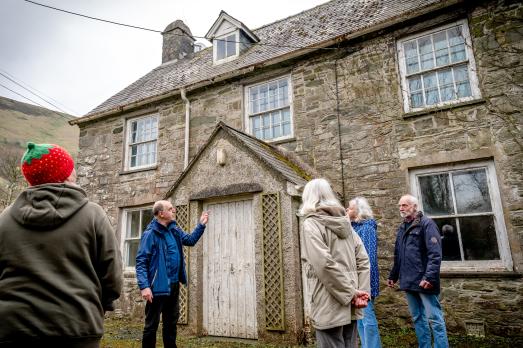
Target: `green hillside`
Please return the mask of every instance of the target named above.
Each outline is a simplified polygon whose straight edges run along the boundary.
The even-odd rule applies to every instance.
[[[70,152],[75,159],[78,152],[78,146],[79,130],[77,126],[70,126],[67,122],[75,117],[73,116],[25,103],[2,97],[0,97],[0,145],[4,151],[10,149],[16,150],[25,148],[26,142],[31,141],[37,143],[49,143],[61,145]]]

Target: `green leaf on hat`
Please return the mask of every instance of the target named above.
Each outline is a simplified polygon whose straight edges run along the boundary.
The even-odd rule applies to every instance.
[[[54,147],[52,144],[35,144],[31,142],[28,142],[27,147],[27,149],[22,158],[22,164],[26,162],[29,166],[30,165],[32,160],[35,159],[40,159],[42,156],[50,153],[50,149]]]

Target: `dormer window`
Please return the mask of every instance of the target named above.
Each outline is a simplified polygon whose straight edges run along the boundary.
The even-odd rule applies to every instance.
[[[214,42],[215,61],[220,61],[230,57],[234,57],[238,55],[236,33],[229,35],[215,39]]]
[[[254,43],[259,42],[258,37],[252,32],[241,22],[233,18],[223,11],[221,11],[220,15],[206,35],[206,39],[213,43],[213,60],[214,64],[221,64],[235,59],[241,55],[241,53],[251,47]]]

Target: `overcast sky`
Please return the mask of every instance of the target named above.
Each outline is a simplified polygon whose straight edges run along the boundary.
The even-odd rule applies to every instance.
[[[63,110],[76,116],[83,115],[151,70],[161,64],[162,36],[158,33],[134,29],[96,21],[60,12],[19,0],[0,0],[0,86],[0,96],[6,97],[30,103],[27,99],[8,91],[5,86],[51,109],[57,109],[18,86],[3,75],[7,75],[27,87],[37,89],[37,93]],[[186,1],[172,0],[34,0],[40,3],[85,15],[161,31],[170,23],[178,19],[183,20],[195,36],[204,37],[222,10],[244,23],[251,30],[326,2],[326,0],[266,0],[257,2],[232,0],[190,0]]]

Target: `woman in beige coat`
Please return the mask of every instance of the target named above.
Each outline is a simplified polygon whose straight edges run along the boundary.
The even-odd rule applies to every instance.
[[[345,216],[345,209],[338,201],[328,182],[324,179],[313,179],[305,186],[302,198],[303,203],[300,212],[304,217],[303,230],[301,238],[302,248],[302,257],[305,263],[305,268],[308,279],[311,309],[310,315],[312,324],[316,331],[317,347],[356,347],[356,320],[363,317],[361,308],[365,307],[369,298],[370,288],[370,263],[362,241],[350,226],[350,222]]]

